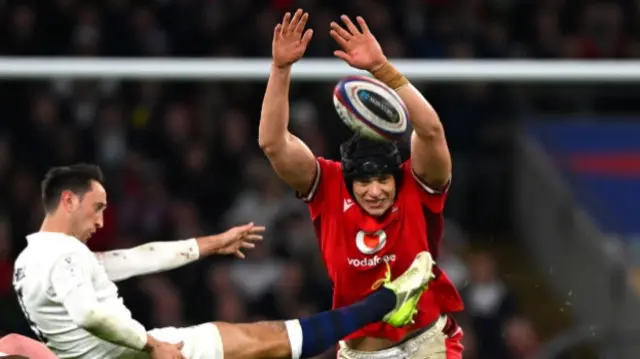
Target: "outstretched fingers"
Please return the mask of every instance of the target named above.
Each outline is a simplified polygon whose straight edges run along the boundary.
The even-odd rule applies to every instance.
[[[310,15],[306,12],[302,13],[302,9],[295,13],[297,14],[299,12],[303,14],[301,15],[297,22],[292,22],[292,24],[295,24],[295,33],[301,36],[303,32],[308,20],[309,16]]]
[[[283,34],[283,35],[288,33],[290,30],[291,14],[292,13],[288,12],[283,16],[282,25],[281,33]]]
[[[252,234],[247,234],[249,235],[245,235],[242,239],[244,241],[251,241],[255,242],[263,240],[263,236],[262,235]]]
[[[357,27],[355,25],[347,15],[343,15],[342,14],[341,19],[351,34],[352,35],[354,36],[359,35],[361,34]]]
[[[305,31],[305,28],[309,18],[309,14],[301,9],[298,9],[293,15],[289,12],[285,13],[281,24],[276,25],[274,32],[274,37],[288,37],[292,35],[290,38],[300,39],[304,44],[308,44],[311,39],[313,32],[310,28]]]
[[[335,22],[331,22],[330,25],[330,35],[341,45],[345,44],[352,38],[352,34],[351,34],[346,30],[338,24]]]
[[[363,17],[357,15],[356,20],[361,29],[363,34],[367,34],[371,33],[371,32],[366,22]]]
[[[351,57],[344,51],[340,50],[336,50],[333,54],[337,57],[347,62],[347,63],[351,63]]]
[[[301,41],[305,48],[309,43],[311,41],[313,34],[313,30],[311,29],[307,29],[309,30],[306,30],[303,36]]]
[[[282,33],[282,25],[283,24],[279,23],[275,26],[274,31],[274,40],[278,38]]]

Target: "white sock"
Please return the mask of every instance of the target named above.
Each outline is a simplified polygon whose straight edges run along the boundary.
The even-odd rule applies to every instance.
[[[291,359],[300,359],[302,352],[303,338],[303,334],[301,326],[298,320],[290,320],[284,322],[287,330],[288,335],[291,349]]]

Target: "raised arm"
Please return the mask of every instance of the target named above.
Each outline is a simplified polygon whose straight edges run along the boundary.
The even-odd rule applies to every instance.
[[[115,282],[138,276],[165,271],[180,267],[195,261],[202,257],[214,254],[233,254],[240,258],[245,258],[241,250],[255,247],[253,242],[261,240],[265,227],[259,226],[250,223],[245,225],[234,227],[221,234],[176,241],[149,243],[129,249],[94,253],[99,263],[103,266],[110,280]]]
[[[411,123],[414,129],[411,140],[411,163],[414,174],[425,184],[435,190],[444,189],[448,184],[451,173],[451,158],[445,137],[443,127],[436,112],[430,104],[422,95],[386,58],[378,42],[372,34],[363,18],[356,17],[360,29],[344,14],[341,18],[345,25],[345,29],[334,22],[331,26],[330,34],[343,49],[334,52],[334,55],[342,59],[353,67],[369,71],[376,78],[395,90],[402,99],[407,107]]]
[[[297,192],[304,193],[310,189],[316,175],[317,166],[315,157],[308,147],[297,137],[290,133],[288,129],[289,115],[289,94],[292,65],[302,57],[312,36],[312,30],[304,30],[308,18],[308,14],[299,9],[292,17],[290,13],[285,14],[282,23],[277,25],[274,30],[272,49],[273,62],[263,102],[259,130],[259,144],[269,160],[278,176]]]
[[[447,144],[443,127],[438,115],[432,106],[414,86],[389,62],[386,62],[372,71],[374,76],[396,90],[397,94],[401,97],[407,107],[410,120],[414,130],[411,137],[411,164],[414,174],[424,183],[434,190],[439,191],[443,189],[448,185],[451,175],[452,166],[450,152]]]

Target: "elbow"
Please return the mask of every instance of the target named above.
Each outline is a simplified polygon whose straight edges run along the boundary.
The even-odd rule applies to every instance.
[[[258,142],[259,146],[268,158],[278,153],[285,144],[287,140],[288,132],[285,136],[275,137],[259,136],[259,140]]]
[[[419,135],[424,138],[431,139],[435,139],[444,137],[444,129],[442,124],[441,124],[439,120],[437,123],[430,124],[426,126],[420,131]]]
[[[259,141],[259,146],[265,155],[269,158],[275,155],[277,152],[276,148],[278,147],[273,144],[274,143],[263,141]]]
[[[431,124],[424,126],[414,126],[414,134],[420,139],[427,142],[434,142],[439,139],[445,139],[445,132],[443,127],[441,123],[437,123],[435,124]]]
[[[440,137],[444,137],[444,133],[445,133],[443,125],[437,113],[430,105],[428,110],[422,111],[415,115],[414,119],[411,120],[414,130],[421,138],[428,139],[435,139]]]
[[[274,136],[270,136],[263,128],[260,128],[259,133],[258,140],[258,144],[262,151],[266,153],[267,151],[271,151],[276,141],[274,140]]]
[[[274,144],[272,143],[275,141],[272,141],[263,137],[264,136],[259,136],[258,144],[262,151],[266,153],[273,151]]]

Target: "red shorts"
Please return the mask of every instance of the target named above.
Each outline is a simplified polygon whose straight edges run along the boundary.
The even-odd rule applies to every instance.
[[[443,330],[443,334],[445,334],[445,341],[446,359],[462,359],[462,353],[464,348],[462,344],[463,335],[464,335],[463,331],[454,319],[448,316],[447,317],[447,323]]]

